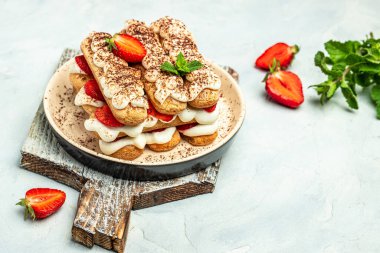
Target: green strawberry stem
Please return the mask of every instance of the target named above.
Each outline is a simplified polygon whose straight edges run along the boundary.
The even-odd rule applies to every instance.
[[[298,45],[294,45],[291,47],[291,51],[293,54],[297,54],[298,53],[300,49]]]
[[[25,221],[28,217],[28,216],[32,218],[34,221],[36,218],[35,213],[28,200],[23,198],[17,203],[15,204],[18,205],[25,207],[24,214],[24,219]]]

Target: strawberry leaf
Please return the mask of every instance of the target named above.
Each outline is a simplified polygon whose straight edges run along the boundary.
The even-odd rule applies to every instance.
[[[113,38],[106,38],[105,40],[107,44],[107,47],[109,51],[112,51],[113,49],[118,50]]]

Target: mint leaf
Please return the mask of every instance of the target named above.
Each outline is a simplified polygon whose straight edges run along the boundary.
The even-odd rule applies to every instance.
[[[376,84],[371,90],[371,98],[375,104],[376,106],[376,108],[377,118],[380,119],[380,84]]]
[[[202,63],[198,61],[193,61],[189,63],[186,60],[181,51],[177,56],[177,57],[175,65],[172,64],[168,62],[163,63],[160,68],[161,68],[161,70],[169,72],[175,74],[179,76],[183,76],[195,70],[199,69],[203,67]]]
[[[344,79],[343,79],[340,86],[343,94],[346,99],[346,101],[350,108],[354,109],[358,109],[358,104],[357,99],[354,93],[351,88]]]
[[[331,40],[325,43],[325,48],[333,62],[337,62],[340,60],[345,58],[348,52],[348,51],[345,44],[337,41],[333,41]]]
[[[315,56],[314,60],[315,66],[319,67],[323,73],[327,74],[326,75],[330,74],[330,70],[326,63],[326,58],[323,52],[320,51],[319,50]]]
[[[164,62],[160,67],[161,70],[169,72],[174,74],[179,75],[179,74],[175,66],[169,62]]]
[[[319,96],[322,104],[332,98],[338,89],[340,89],[349,107],[355,109],[359,109],[357,98],[356,89],[357,85],[364,87],[373,87],[371,91],[371,97],[376,106],[377,116],[380,120],[380,39],[375,39],[372,33],[363,41],[347,41],[343,42],[330,40],[324,44],[327,54],[323,52],[319,51],[315,54],[314,60],[314,64],[327,76],[325,81],[319,84],[310,86],[314,88]]]

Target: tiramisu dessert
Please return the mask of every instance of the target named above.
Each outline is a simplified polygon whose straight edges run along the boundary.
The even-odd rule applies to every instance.
[[[75,63],[70,74],[70,80],[76,93],[74,101],[76,106],[81,106],[89,116],[84,123],[85,130],[93,132],[99,140],[99,148],[103,154],[126,160],[134,160],[143,153],[145,147],[157,152],[169,151],[177,146],[182,139],[195,146],[203,146],[211,144],[218,137],[218,123],[219,109],[218,102],[221,82],[198,50],[192,34],[181,21],[168,17],[164,17],[148,25],[138,20],[128,20],[120,33],[112,35],[102,32],[93,32],[81,42],[81,50],[83,54],[75,58]]]

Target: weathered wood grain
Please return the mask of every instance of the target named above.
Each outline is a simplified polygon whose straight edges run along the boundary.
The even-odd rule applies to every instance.
[[[36,114],[26,140],[21,150],[21,166],[26,169],[50,178],[80,191],[76,216],[73,223],[72,236],[74,240],[86,246],[91,248],[95,243],[103,248],[123,253],[127,236],[130,213],[132,209],[141,209],[206,193],[213,192],[216,182],[220,160],[205,170],[194,174],[170,180],[162,181],[139,182],[112,178],[111,176],[105,175],[83,165],[68,155],[58,143],[54,137],[43,111],[42,103]],[[66,49],[61,58],[58,67],[78,53],[76,50]],[[230,73],[237,79],[237,73],[229,69]]]

